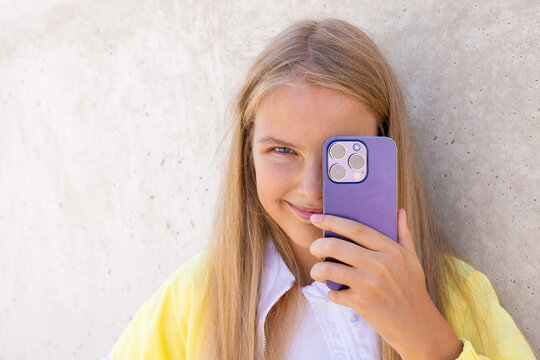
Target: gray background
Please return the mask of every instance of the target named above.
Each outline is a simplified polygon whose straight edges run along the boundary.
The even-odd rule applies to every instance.
[[[540,269],[540,172],[536,150],[540,147],[539,55],[540,3],[536,1],[403,1],[281,2],[139,1],[115,0],[85,1],[1,0],[0,5],[0,239],[0,359],[95,359],[105,356],[141,304],[176,267],[206,246],[226,147],[218,147],[225,130],[227,104],[245,74],[246,67],[272,36],[294,21],[305,17],[338,16],[362,28],[371,36],[391,62],[404,91],[416,141],[420,150],[425,182],[439,218],[459,253],[487,275],[501,300],[538,355],[540,351]]]

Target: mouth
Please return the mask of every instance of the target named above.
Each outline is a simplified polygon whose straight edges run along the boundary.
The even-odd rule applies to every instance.
[[[312,214],[322,214],[323,210],[322,208],[307,208],[294,205],[286,201],[287,203],[297,215],[298,216],[303,219],[309,221]]]

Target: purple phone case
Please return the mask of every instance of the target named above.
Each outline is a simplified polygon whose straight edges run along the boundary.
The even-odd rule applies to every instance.
[[[397,152],[395,143],[391,138],[382,136],[335,136],[327,139],[323,145],[323,213],[351,219],[366,225],[397,241],[397,162],[396,158]],[[335,182],[328,176],[327,165],[328,148],[334,141],[352,140],[363,143],[367,150],[367,177],[360,182],[350,183]],[[330,280],[325,280],[326,285],[333,290],[348,289],[347,285],[334,282]],[[354,242],[345,237],[325,229],[323,237],[335,237]],[[343,262],[327,256],[324,261]]]

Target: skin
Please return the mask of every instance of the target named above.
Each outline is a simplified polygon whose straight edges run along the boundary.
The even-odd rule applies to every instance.
[[[337,291],[329,290],[328,297],[330,301],[353,309],[405,359],[456,359],[462,351],[462,344],[450,326],[435,307],[427,292],[424,273],[414,248],[414,242],[407,224],[405,210],[398,210],[398,243],[367,226],[352,220],[325,214],[320,222],[300,218],[287,203],[313,208],[322,208],[322,144],[328,137],[338,135],[377,136],[377,122],[365,106],[353,97],[335,90],[309,84],[299,77],[293,83],[276,87],[262,99],[256,110],[252,149],[256,175],[258,196],[264,208],[288,235],[295,255],[305,273],[314,281],[331,280],[348,285],[349,289]],[[323,228],[352,239],[357,245],[333,237],[323,238]],[[333,257],[350,265],[321,261],[325,257]],[[269,136],[287,143],[261,141]]]

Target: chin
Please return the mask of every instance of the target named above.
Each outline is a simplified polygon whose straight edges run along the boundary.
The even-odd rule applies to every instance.
[[[312,224],[307,224],[299,220],[298,220],[294,226],[294,229],[289,236],[296,244],[300,246],[305,248],[309,248],[312,243],[317,239],[323,237],[323,231]]]
[[[293,242],[298,246],[305,248],[309,248],[312,242],[318,238],[323,237],[323,230],[319,229],[309,221],[298,217],[291,208],[289,204],[284,200],[280,200],[279,216],[273,217],[276,222]]]

